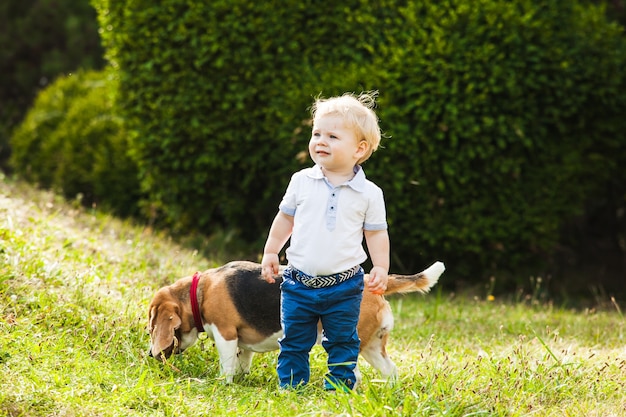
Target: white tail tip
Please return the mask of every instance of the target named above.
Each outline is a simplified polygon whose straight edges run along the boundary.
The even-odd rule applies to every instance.
[[[436,283],[439,278],[445,270],[445,266],[443,262],[438,261],[434,263],[430,266],[430,267],[423,271],[423,274],[427,276],[428,278],[433,284]]]

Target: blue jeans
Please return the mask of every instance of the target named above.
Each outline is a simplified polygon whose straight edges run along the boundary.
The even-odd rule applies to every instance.
[[[355,276],[341,283],[328,287],[315,289],[308,287],[292,278],[291,273],[285,273],[281,287],[281,322],[284,334],[279,341],[280,347],[277,369],[281,387],[295,387],[309,382],[310,377],[309,354],[317,339],[317,326],[320,319],[324,330],[322,344],[328,355],[328,371],[325,382],[325,389],[335,389],[336,386],[352,388],[356,382],[355,369],[357,363],[360,343],[357,331],[362,293],[364,286],[362,269]]]

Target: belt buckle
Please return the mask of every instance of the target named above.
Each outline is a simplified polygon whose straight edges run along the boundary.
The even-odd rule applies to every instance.
[[[336,284],[337,282],[336,277],[332,277],[309,276],[304,275],[299,277],[303,284],[310,288],[318,289],[328,287]]]
[[[307,285],[310,287],[316,289],[322,288],[327,286],[327,285],[320,277],[316,276],[309,279]]]
[[[322,288],[326,286],[323,282],[317,279],[317,276],[316,279],[311,280],[309,287],[317,289]]]

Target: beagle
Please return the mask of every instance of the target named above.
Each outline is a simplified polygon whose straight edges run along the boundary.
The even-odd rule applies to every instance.
[[[280,284],[283,276],[276,276],[276,283],[270,284],[261,279],[261,264],[245,261],[233,261],[223,266],[180,279],[173,284],[159,289],[152,300],[149,309],[150,356],[164,360],[174,353],[181,353],[196,342],[200,332],[206,332],[214,341],[220,358],[221,372],[227,383],[231,383],[235,374],[249,373],[253,352],[266,352],[279,349],[278,339],[282,336],[280,320]],[[385,345],[395,322],[389,305],[382,295],[376,295],[364,290],[357,332],[361,340],[360,355],[387,379],[394,379],[397,375],[396,366],[387,354]],[[445,270],[443,262],[436,262],[419,274],[406,276],[390,274],[386,294],[417,292],[427,293]],[[321,340],[321,326],[318,335],[318,341]]]

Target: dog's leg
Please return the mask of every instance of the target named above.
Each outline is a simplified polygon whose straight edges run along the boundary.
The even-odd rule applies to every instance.
[[[373,343],[365,349],[361,351],[361,354],[367,362],[380,372],[381,376],[390,381],[395,381],[397,378],[397,368],[393,361],[389,357],[385,351],[381,343]]]
[[[211,325],[213,336],[220,360],[221,375],[225,377],[225,381],[228,385],[233,382],[233,377],[236,373],[238,361],[237,353],[238,351],[238,339],[230,340],[226,340],[221,334],[217,327],[213,325]]]
[[[237,371],[238,373],[249,374],[250,372],[252,360],[254,352],[246,349],[240,349],[238,353],[238,362]]]
[[[387,304],[386,308],[380,313],[380,326],[374,336],[370,338],[366,346],[363,347],[360,353],[367,362],[380,372],[381,376],[391,381],[397,380],[397,367],[389,357],[386,351],[386,347],[389,335],[394,326],[393,317],[391,310]]]
[[[354,372],[356,379],[355,383],[352,389],[356,391],[356,390],[361,383],[362,381],[362,375],[359,368],[358,363],[357,364],[354,369]]]

